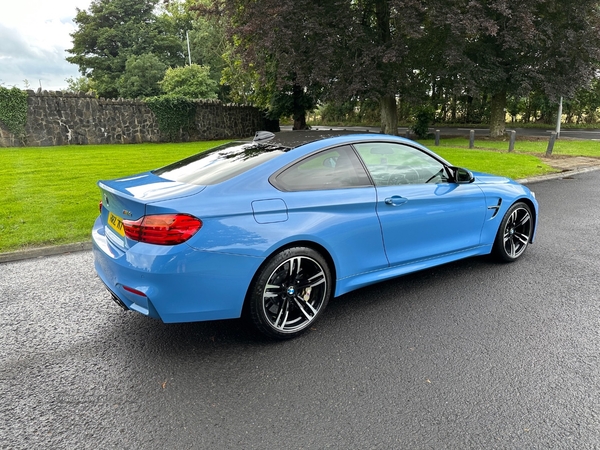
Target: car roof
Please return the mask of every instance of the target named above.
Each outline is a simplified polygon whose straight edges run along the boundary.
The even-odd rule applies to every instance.
[[[334,137],[351,136],[355,138],[358,135],[364,133],[357,133],[356,131],[338,130],[305,130],[301,131],[290,131],[278,132],[270,142],[271,144],[280,145],[289,148],[295,148],[305,144],[323,140]],[[371,133],[370,135],[375,138],[382,135]]]
[[[266,142],[270,145],[285,147],[289,149],[297,149],[302,153],[309,154],[318,149],[338,145],[357,142],[368,142],[373,141],[386,142],[395,142],[407,144],[417,148],[431,155],[445,164],[450,165],[450,163],[440,156],[428,148],[410,139],[398,136],[377,133],[361,132],[342,130],[306,130],[304,131],[286,131],[275,133],[273,138]],[[291,151],[287,153],[289,159],[293,159],[299,156],[298,152]]]
[[[249,139],[236,142],[249,144],[253,142],[258,146],[266,146],[284,151],[276,157],[268,160],[226,181],[229,186],[240,185],[247,189],[251,186],[259,185],[275,172],[299,161],[315,152],[343,145],[364,142],[388,142],[408,145],[421,150],[446,165],[451,165],[434,152],[414,141],[402,137],[375,133],[360,133],[344,131],[286,131],[273,134],[272,138],[268,139],[263,138],[256,141]]]

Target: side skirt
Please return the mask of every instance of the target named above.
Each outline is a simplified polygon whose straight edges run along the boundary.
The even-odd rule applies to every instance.
[[[485,255],[491,253],[492,249],[492,244],[487,245],[483,245],[456,252],[448,253],[430,258],[413,261],[379,270],[360,274],[345,278],[336,280],[336,288],[335,297],[339,296],[356,289],[390,279],[425,269],[448,263],[469,257]]]

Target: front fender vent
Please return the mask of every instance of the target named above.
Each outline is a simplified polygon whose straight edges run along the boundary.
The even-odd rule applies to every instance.
[[[491,217],[489,218],[491,219],[495,218],[501,208],[502,200],[503,199],[499,198],[497,204],[497,205],[492,206],[488,206],[488,210],[493,210],[493,213]]]

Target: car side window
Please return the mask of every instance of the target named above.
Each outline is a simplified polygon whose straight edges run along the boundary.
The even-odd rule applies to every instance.
[[[385,142],[355,144],[356,149],[367,167],[376,186],[391,186],[405,184],[443,183],[448,181],[448,175],[444,165],[428,154],[410,146],[402,144]]]
[[[373,186],[365,170],[356,154],[350,146],[343,146],[317,153],[296,163],[277,174],[271,180],[272,184],[277,188],[284,191],[324,190],[369,186]]]

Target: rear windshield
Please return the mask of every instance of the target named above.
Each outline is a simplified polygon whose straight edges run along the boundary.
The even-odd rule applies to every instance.
[[[153,171],[152,173],[168,180],[197,185],[208,185],[220,183],[247,171],[285,152],[288,148],[280,146],[252,143],[232,142],[198,154]]]

